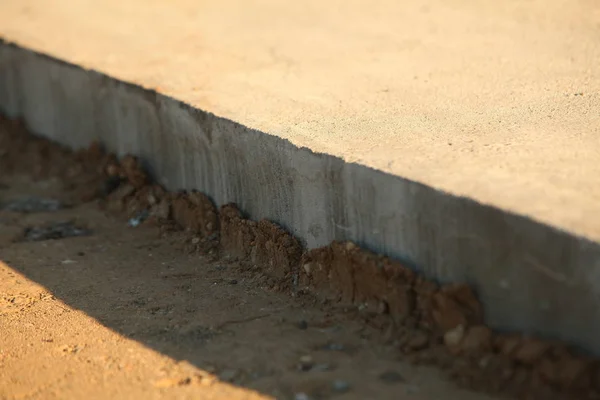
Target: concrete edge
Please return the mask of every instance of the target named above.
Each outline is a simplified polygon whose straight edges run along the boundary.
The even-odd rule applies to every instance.
[[[237,123],[194,108],[180,101],[14,45],[0,42],[0,111],[11,117],[22,117],[33,132],[75,148],[84,147],[96,139],[104,143],[108,150],[122,156],[128,153],[140,156],[156,180],[170,190],[195,189],[211,196],[217,206],[234,202],[254,220],[266,218],[281,225],[311,248],[324,246],[335,240],[350,240],[365,248],[404,261],[427,277],[443,282],[467,282],[475,288],[485,307],[486,321],[493,329],[518,331],[568,341],[600,355],[600,311],[596,305],[600,290],[600,245],[538,222],[463,198],[450,195],[424,185],[292,145],[286,140],[247,128]]]

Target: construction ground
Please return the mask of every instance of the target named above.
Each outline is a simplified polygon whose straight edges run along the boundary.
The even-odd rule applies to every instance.
[[[346,2],[211,1],[24,0],[0,2],[0,399],[96,398],[457,399],[600,399],[600,188],[600,4],[591,0],[469,3],[459,0]]]

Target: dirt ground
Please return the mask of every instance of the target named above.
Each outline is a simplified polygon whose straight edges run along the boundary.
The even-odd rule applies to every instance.
[[[134,157],[117,158],[94,146],[76,153],[28,134],[21,124],[0,119],[0,399],[165,398],[383,399],[492,399],[491,394],[524,399],[598,399],[600,362],[563,344],[516,334],[494,332],[484,325],[483,308],[467,284],[439,285],[424,279],[398,262],[369,252],[350,242],[334,243],[323,248],[307,250],[295,239],[270,221],[248,221],[233,204],[218,208],[202,193],[168,193],[151,181]]]
[[[457,389],[432,369],[415,367],[397,358],[395,351],[378,340],[373,330],[353,321],[343,311],[305,305],[302,301],[268,290],[235,262],[182,251],[183,235],[175,233],[162,238],[157,227],[143,224],[136,227],[128,226],[127,221],[104,212],[93,202],[61,210],[30,213],[3,211],[0,215],[0,392],[0,399],[188,398],[249,399],[261,398],[300,399],[338,398],[343,399],[483,399],[489,397]],[[33,181],[28,177],[3,177],[0,202],[29,197],[54,199],[64,198],[61,183],[56,180]],[[91,232],[86,236],[28,242],[14,242],[26,227],[42,226],[55,221],[72,221]]]

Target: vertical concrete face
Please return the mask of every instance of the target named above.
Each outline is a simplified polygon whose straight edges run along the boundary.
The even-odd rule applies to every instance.
[[[86,146],[96,139],[121,156],[128,153],[140,156],[156,179],[170,190],[193,189],[209,194],[218,205],[234,201],[253,219],[267,218],[281,225],[298,237],[310,248],[327,245],[334,240],[352,240],[365,247],[404,261],[427,276],[442,281],[467,281],[475,287],[486,307],[486,319],[492,327],[540,334],[572,342],[600,354],[600,309],[596,305],[600,297],[600,245],[544,225],[465,198],[454,197],[417,183],[295,146],[286,141],[188,106],[176,100],[3,43],[0,47],[0,111],[12,117],[22,117],[34,132],[75,148]]]

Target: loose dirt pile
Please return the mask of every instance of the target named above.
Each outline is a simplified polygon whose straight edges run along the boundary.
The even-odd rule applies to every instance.
[[[170,193],[152,181],[135,157],[127,156],[119,160],[113,155],[105,153],[97,142],[85,150],[74,152],[43,139],[32,136],[18,122],[2,120],[0,130],[0,170],[31,173],[38,179],[56,176],[64,180],[75,197],[67,200],[72,203],[96,201],[99,206],[113,212],[126,214],[131,222],[157,225],[165,233],[180,230],[186,233],[186,251],[199,252],[214,258],[229,257],[235,259],[266,282],[271,288],[310,302],[343,305],[366,324],[380,330],[383,339],[393,343],[398,352],[415,363],[432,364],[444,369],[459,385],[473,389],[530,399],[571,398],[600,399],[600,360],[578,353],[565,344],[514,334],[495,333],[485,326],[483,309],[474,292],[465,284],[440,285],[424,279],[397,261],[365,250],[350,242],[335,242],[325,248],[305,250],[298,240],[272,222],[248,220],[235,205],[230,204],[217,208],[207,196],[199,192]]]

